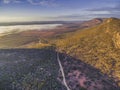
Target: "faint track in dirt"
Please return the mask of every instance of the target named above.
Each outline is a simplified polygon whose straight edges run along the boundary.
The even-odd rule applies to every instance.
[[[63,81],[64,84],[67,89],[68,90],[72,90],[68,87],[65,77],[64,70],[61,63],[59,56],[59,53],[57,53],[57,60],[59,64],[61,73],[62,73]]]

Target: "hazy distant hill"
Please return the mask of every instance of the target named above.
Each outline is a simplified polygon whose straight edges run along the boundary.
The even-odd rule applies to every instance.
[[[17,29],[12,31],[8,33],[7,32],[2,34],[1,32],[0,37],[0,48],[11,48],[22,47],[20,46],[25,47],[27,45],[28,47],[29,43],[31,47],[31,43],[32,44],[40,42],[38,41],[44,38],[50,38],[50,37],[54,38],[55,36],[55,39],[57,34],[57,36],[65,33],[73,32],[80,29],[88,28],[98,25],[103,22],[104,19],[99,19],[97,18],[89,21],[82,21],[84,22],[76,21],[66,22],[58,21],[54,22],[56,21],[51,22],[53,21],[49,22],[29,22],[13,23],[5,23],[5,25],[27,25],[40,24],[40,23],[45,24],[52,24],[56,23],[55,24],[59,23],[62,24],[60,23],[64,24],[61,26],[57,26],[59,27],[49,30],[29,30],[21,31],[17,30]],[[2,22],[1,26],[3,24]],[[6,27],[8,26],[4,26]]]
[[[47,24],[66,24],[74,22],[72,21],[34,21],[30,22],[4,22],[2,23],[1,21],[0,26],[8,26],[21,25],[34,25]]]

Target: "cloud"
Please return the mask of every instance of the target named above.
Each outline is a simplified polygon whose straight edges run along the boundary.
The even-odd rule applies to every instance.
[[[89,20],[93,18],[104,18],[115,17],[120,18],[120,14],[119,10],[120,9],[116,10],[117,8],[114,7],[114,11],[113,9],[112,12],[110,8],[103,10],[101,9],[97,10],[99,9],[93,10],[80,10],[79,13],[75,14],[62,15],[54,17],[49,17],[50,19],[59,20]]]
[[[11,2],[11,0],[3,0],[3,3],[7,4]]]
[[[120,0],[116,5],[112,6],[99,8],[87,9],[89,11],[105,11],[114,12],[112,11],[120,12]]]
[[[25,1],[21,0],[2,0],[4,4],[15,3],[23,3],[27,1],[29,3],[33,5],[37,5],[46,6],[58,6],[58,5],[55,1],[57,0],[23,0]]]
[[[117,4],[113,6],[105,7],[99,8],[87,9],[85,10],[91,14],[88,14],[94,17],[116,17],[120,18],[120,3]],[[101,13],[98,12],[103,12]],[[94,12],[94,13],[93,14],[93,12]],[[95,12],[96,12],[96,13],[95,14]]]
[[[20,32],[23,31],[36,30],[48,30],[56,28],[57,26],[61,26],[61,24],[52,24],[46,25],[48,24],[44,25],[39,25],[36,24],[32,25],[20,25],[6,26],[0,26],[0,35],[5,34],[3,33],[8,33],[14,31]]]
[[[75,21],[80,20],[86,20],[91,19],[91,17],[86,15],[77,14],[73,14],[71,15],[64,15],[53,17],[48,17],[49,20],[56,20],[61,21],[62,20],[71,21],[74,20],[72,21],[77,20]]]
[[[23,1],[19,0],[3,0],[4,5],[5,4],[14,3],[21,3]]]
[[[57,3],[56,5],[55,0],[26,0],[33,5],[37,5],[46,6],[57,6]]]

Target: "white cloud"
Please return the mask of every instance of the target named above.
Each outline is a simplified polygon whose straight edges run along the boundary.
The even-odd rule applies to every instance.
[[[6,26],[0,26],[0,37],[3,33],[3,35],[10,32],[14,31],[15,33],[15,31],[18,32],[32,30],[48,30],[56,28],[57,26],[61,26],[63,24],[47,24],[43,25],[20,25]]]
[[[23,1],[19,0],[3,0],[4,5],[5,4],[14,3],[21,3]]]
[[[25,0],[25,1],[29,1],[27,2],[33,5],[37,5],[46,6],[58,6],[58,4],[56,4],[55,0]],[[20,3],[25,2],[21,0],[2,0],[4,4],[15,3]]]
[[[11,0],[3,0],[3,3],[7,4],[11,2]]]
[[[55,0],[26,0],[33,5],[37,5],[48,6],[57,6],[57,3],[56,5]]]

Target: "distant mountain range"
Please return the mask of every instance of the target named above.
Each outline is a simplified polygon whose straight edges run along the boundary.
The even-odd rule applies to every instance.
[[[67,24],[77,22],[84,22],[82,21],[30,21],[28,22],[0,22],[0,26],[7,26],[20,25],[34,25],[47,24]]]
[[[81,29],[92,27],[97,25],[101,23],[102,23],[103,19],[97,19],[97,18],[89,21],[79,22],[78,21],[72,22],[67,23],[69,22],[67,22],[63,24],[63,25],[51,30],[31,30],[19,32],[19,30],[16,30],[18,29],[12,31],[8,33],[7,32],[3,34],[0,35],[0,48],[12,48],[19,47],[31,44],[32,43],[40,42],[39,41],[40,38],[51,38],[49,37],[53,38],[62,34],[76,31],[80,29],[83,30]],[[36,23],[34,22],[28,22],[22,23],[23,22],[19,23],[7,23],[3,25],[25,25],[27,24],[31,25]],[[51,23],[53,24],[56,23],[54,24],[59,23],[63,23],[62,21],[54,22],[55,21],[51,22],[44,22],[44,24],[47,23],[46,24],[50,23],[49,24]],[[39,23],[38,24],[42,23],[43,24],[42,22],[38,22],[35,24]],[[3,23],[1,24],[2,26],[3,24]]]

